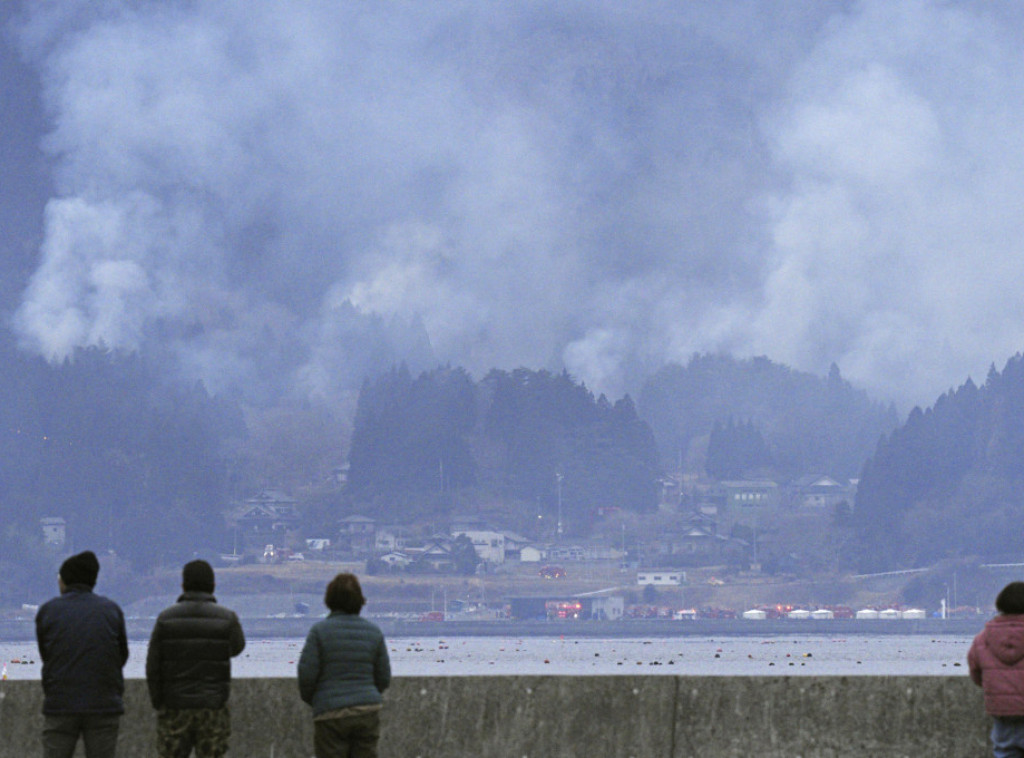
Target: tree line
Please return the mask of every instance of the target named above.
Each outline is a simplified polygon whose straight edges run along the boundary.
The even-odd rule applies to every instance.
[[[245,436],[245,425],[237,403],[210,396],[201,385],[182,387],[138,354],[113,353],[99,348],[81,349],[57,365],[19,351],[7,336],[0,343],[0,480],[0,596],[12,587],[26,588],[39,584],[52,591],[51,552],[42,544],[41,517],[64,518],[70,548],[112,550],[142,570],[166,560],[191,556],[196,550],[219,548],[224,534],[222,512],[227,504],[231,473],[227,455],[230,441]]]
[[[476,493],[478,499],[499,498],[518,503],[518,509],[551,520],[561,515],[566,528],[577,534],[586,531],[601,508],[619,508],[642,512],[656,508],[659,468],[657,449],[649,426],[639,418],[629,395],[614,402],[594,394],[567,374],[521,369],[511,371],[493,370],[477,383],[461,368],[443,367],[414,377],[403,365],[363,384],[353,426],[347,496],[352,506],[393,519],[428,515],[429,510],[451,508],[468,489]]]
[[[880,440],[862,473],[853,516],[857,537],[849,559],[864,572],[928,566],[943,560],[983,559],[993,562],[1019,562],[1024,551],[1024,538],[1017,527],[1024,499],[1024,358],[1019,354],[1010,359],[1001,373],[992,366],[981,388],[971,380],[941,396],[931,408],[912,410],[905,424]]]

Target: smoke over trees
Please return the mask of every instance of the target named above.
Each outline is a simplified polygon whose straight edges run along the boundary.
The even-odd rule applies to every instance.
[[[743,361],[724,355],[694,355],[686,365],[668,365],[653,374],[644,384],[639,400],[640,414],[651,423],[665,466],[675,470],[680,460],[699,471],[705,466],[710,474],[734,476],[745,471],[768,467],[785,479],[812,473],[825,473],[840,477],[855,477],[880,436],[893,430],[899,421],[895,408],[877,402],[842,378],[834,363],[827,378],[801,372],[762,357]],[[699,452],[707,448],[706,459],[701,467]],[[730,423],[730,419],[744,419],[739,426]],[[761,437],[766,448],[762,451],[756,437]]]

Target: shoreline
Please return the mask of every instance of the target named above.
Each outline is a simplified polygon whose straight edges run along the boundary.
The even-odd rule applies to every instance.
[[[980,632],[987,620],[982,618],[957,619],[699,619],[678,621],[665,619],[647,619],[604,621],[453,621],[413,621],[368,617],[389,637],[415,638],[420,637],[549,637],[604,638],[683,637],[810,635],[837,636],[919,635],[926,636],[973,636]],[[311,626],[323,617],[317,616],[297,617],[240,617],[247,636],[253,639],[287,639],[304,638]],[[0,638],[9,642],[35,640],[34,620],[0,620]],[[126,623],[129,639],[147,640],[151,632],[155,618],[127,618]]]

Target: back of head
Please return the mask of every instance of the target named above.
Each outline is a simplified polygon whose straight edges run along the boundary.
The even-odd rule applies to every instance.
[[[182,579],[182,586],[184,591],[213,593],[215,585],[215,578],[213,569],[208,562],[201,560],[193,560],[183,566]]]
[[[1024,582],[1020,581],[1016,581],[1010,583],[1003,588],[998,595],[995,602],[997,610],[1004,614],[1024,614]]]
[[[78,585],[84,585],[90,588],[95,586],[100,567],[96,555],[91,551],[85,551],[67,558],[62,564],[59,571],[60,578],[65,586]]]
[[[357,577],[350,573],[339,573],[327,586],[324,598],[325,605],[332,611],[339,611],[350,614],[359,614],[366,601]]]

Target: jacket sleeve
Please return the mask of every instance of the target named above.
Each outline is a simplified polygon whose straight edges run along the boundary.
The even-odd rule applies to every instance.
[[[123,611],[118,606],[117,610],[118,624],[118,642],[122,669],[129,659],[129,648]]]
[[[320,671],[320,660],[319,641],[315,627],[310,630],[299,659],[298,668],[298,681],[300,696],[304,702],[311,704],[315,693]]]
[[[229,634],[230,654],[233,658],[238,655],[244,650],[246,644],[243,629],[236,614],[233,619]]]
[[[146,680],[152,707],[158,710],[162,707],[162,662],[161,658],[162,654],[159,629],[160,629],[159,620],[154,626],[149,643],[146,662]]]
[[[36,629],[37,646],[40,654],[40,660],[44,663],[48,660],[49,652],[46,642],[46,635],[44,630],[45,622],[43,617],[46,611],[46,607],[40,609],[37,613],[35,621]]]
[[[982,686],[982,669],[978,657],[977,649],[979,645],[979,638],[976,637],[971,646],[968,652],[967,657],[970,679],[978,686]]]
[[[391,680],[391,673],[389,656],[386,641],[382,635],[379,642],[377,653],[374,663],[374,682],[378,691],[382,693],[389,687]]]

